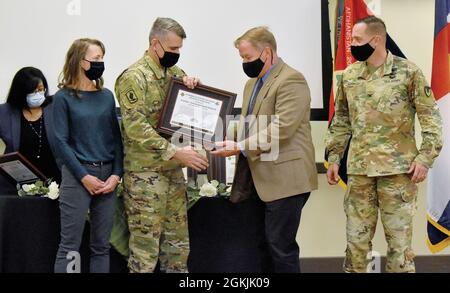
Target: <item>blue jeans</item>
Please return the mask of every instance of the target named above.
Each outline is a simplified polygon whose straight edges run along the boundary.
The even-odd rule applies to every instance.
[[[56,258],[54,269],[55,273],[67,273],[68,266],[72,259],[66,259],[69,253],[78,252],[81,243],[87,212],[90,211],[91,228],[90,241],[90,273],[109,273],[109,256],[110,246],[109,241],[113,223],[116,196],[115,192],[103,195],[91,196],[81,183],[71,173],[66,166],[62,166],[62,180],[60,191],[61,236],[59,247]],[[90,175],[95,176],[101,180],[106,181],[112,172],[112,163],[101,166],[84,165],[87,171]]]

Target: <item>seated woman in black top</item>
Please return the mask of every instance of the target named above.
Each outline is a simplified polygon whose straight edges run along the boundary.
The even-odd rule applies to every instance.
[[[47,178],[51,178],[59,184],[61,180],[60,172],[53,154],[54,135],[53,126],[53,121],[52,99],[48,95],[48,85],[46,79],[40,70],[32,67],[26,67],[19,70],[14,77],[11,86],[7,99],[5,104],[0,105],[0,138],[6,145],[5,153],[17,152],[18,151],[23,155],[44,174]],[[16,187],[6,181],[4,177],[0,176],[0,194],[17,194]]]

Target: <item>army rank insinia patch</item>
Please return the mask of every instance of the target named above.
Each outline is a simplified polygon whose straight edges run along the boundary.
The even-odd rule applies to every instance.
[[[431,89],[431,87],[429,86],[425,86],[424,89],[425,95],[428,97],[430,97],[432,92]]]

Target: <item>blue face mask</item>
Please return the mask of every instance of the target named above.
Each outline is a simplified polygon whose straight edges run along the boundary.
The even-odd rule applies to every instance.
[[[37,108],[41,106],[44,102],[46,98],[45,96],[45,92],[41,91],[43,92],[38,92],[32,93],[27,95],[27,103],[30,109],[31,108]]]

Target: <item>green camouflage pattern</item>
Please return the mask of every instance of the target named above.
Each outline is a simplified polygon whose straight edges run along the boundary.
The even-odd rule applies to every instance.
[[[156,130],[160,115],[172,76],[180,78],[186,75],[180,68],[174,66],[166,70],[155,63],[146,52],[142,58],[123,72],[118,78],[116,82],[115,89],[116,96],[120,105],[121,115],[121,124],[125,155],[124,160],[124,167],[125,171],[141,172],[150,171],[169,170],[182,167],[177,162],[171,159],[175,153],[177,148],[172,144],[166,138],[161,136]]]
[[[128,221],[128,227],[130,232],[128,265],[130,272],[139,273],[150,273],[154,271],[159,258],[161,271],[168,272],[187,272],[187,260],[189,252],[189,243],[187,217],[187,204],[185,180],[181,168],[167,171],[155,172],[151,171],[145,172],[126,172],[123,179],[124,187],[124,200]]]
[[[130,235],[129,244],[129,258],[128,265],[131,272],[153,272],[159,259],[161,270],[167,272],[187,272],[187,258],[189,251],[188,229],[187,225],[186,190],[185,181],[181,165],[172,158],[177,149],[167,138],[160,135],[156,130],[160,115],[169,86],[171,77],[181,78],[186,74],[179,68],[174,66],[166,70],[158,66],[146,52],[142,58],[123,72],[117,79],[115,88],[116,96],[120,105],[122,119],[121,124],[125,155],[124,160],[124,203],[127,216]]]
[[[412,183],[407,174],[373,177],[354,175],[350,175],[348,179],[348,186],[344,201],[344,208],[347,218],[347,244],[344,272],[355,272],[362,273],[367,272],[368,263],[367,254],[372,251],[372,241],[376,228],[379,209],[388,247],[387,256],[386,271],[394,273],[407,272],[415,272],[414,255],[411,247],[413,224],[413,218],[417,209],[417,199],[418,189],[416,184]]]
[[[110,243],[120,254],[126,258],[128,258],[129,252],[129,233],[126,214],[124,206],[123,195],[123,182],[117,186],[116,193],[117,197],[114,216],[113,227],[111,232]]]
[[[413,162],[417,162],[430,168],[442,148],[442,120],[432,92],[421,70],[410,61],[393,55],[389,52],[386,62],[374,72],[369,69],[365,62],[357,62],[349,66],[344,72],[338,86],[335,103],[335,115],[329,128],[325,141],[329,164],[339,164],[351,136],[348,156],[347,169],[348,174],[355,175],[380,176],[406,173]],[[415,116],[416,112],[422,129],[422,143],[419,151],[417,150],[415,136]]]

